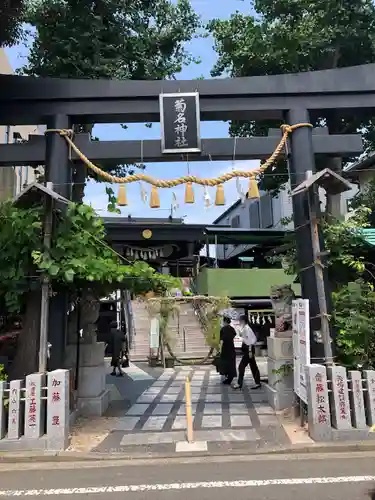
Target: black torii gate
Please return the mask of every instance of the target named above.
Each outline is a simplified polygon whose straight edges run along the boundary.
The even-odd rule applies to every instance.
[[[159,96],[168,93],[199,93],[200,120],[257,120],[276,119],[284,121],[290,125],[309,122],[320,116],[320,111],[340,109],[344,113],[353,114],[357,108],[375,108],[375,64],[348,68],[295,74],[229,79],[182,81],[129,81],[73,80],[0,75],[0,125],[46,124],[48,129],[68,129],[74,124],[160,122]],[[0,166],[33,165],[44,164],[46,168],[46,181],[52,182],[56,192],[70,199],[72,178],[70,161],[78,160],[73,153],[69,159],[68,144],[56,134],[49,134],[45,137],[32,137],[24,144],[0,145]],[[314,154],[348,157],[363,152],[360,135],[329,135],[327,130],[304,127],[294,131],[290,139],[289,169],[292,189],[304,181],[308,171],[315,171]],[[146,162],[162,162],[182,159],[180,154],[163,154],[159,141],[107,141],[91,142],[87,134],[75,136],[75,144],[93,161],[105,165],[142,160]],[[309,222],[307,193],[301,193],[293,197],[293,208],[296,231],[298,260],[302,270],[300,276],[303,296],[310,299],[311,332],[320,328],[319,312],[315,274],[311,264],[313,260]],[[50,328],[51,342],[54,346],[51,367],[56,368],[62,365],[65,342],[65,309],[58,297],[51,303]],[[273,151],[281,135],[270,130],[269,136],[237,139],[236,159],[267,158]],[[189,161],[233,159],[234,139],[202,139],[201,152],[189,155]],[[322,348],[312,337],[312,357],[322,356]]]

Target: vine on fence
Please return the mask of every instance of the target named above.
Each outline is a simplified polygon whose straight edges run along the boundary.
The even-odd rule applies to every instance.
[[[160,297],[149,298],[146,305],[151,317],[159,317],[160,339],[163,344],[167,349],[170,356],[175,360],[182,364],[188,364],[205,363],[212,356],[214,352],[220,350],[220,321],[219,312],[229,306],[230,302],[227,297],[195,296],[175,297],[172,296]],[[203,327],[207,344],[209,348],[208,354],[203,358],[185,361],[180,359],[174,354],[172,345],[175,340],[168,329],[169,320],[180,311],[179,304],[186,303],[196,303],[201,310],[205,319],[205,326]]]

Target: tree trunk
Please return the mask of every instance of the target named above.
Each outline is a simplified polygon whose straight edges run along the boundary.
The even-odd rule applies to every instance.
[[[326,210],[325,208],[327,222],[334,222],[341,217],[341,194],[331,195],[327,193],[326,196]],[[334,157],[329,159],[326,166],[335,172],[340,175],[342,174],[342,157]]]
[[[16,354],[10,369],[9,376],[11,380],[22,379],[27,375],[38,371],[39,336],[40,326],[40,317],[41,295],[40,290],[29,293],[26,300],[26,309],[23,320],[22,330],[18,337]]]

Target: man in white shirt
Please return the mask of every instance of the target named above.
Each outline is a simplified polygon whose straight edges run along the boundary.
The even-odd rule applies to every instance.
[[[257,339],[255,334],[249,325],[248,319],[246,315],[240,316],[240,326],[239,333],[242,338],[242,343],[241,350],[243,354],[241,361],[238,368],[238,384],[233,387],[236,389],[241,389],[243,385],[243,381],[246,368],[249,364],[255,383],[252,389],[258,389],[261,387],[260,374],[255,357],[255,346]]]

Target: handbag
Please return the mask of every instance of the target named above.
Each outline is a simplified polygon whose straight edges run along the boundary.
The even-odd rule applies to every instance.
[[[127,354],[126,351],[123,351],[121,357],[121,367],[124,368],[128,368],[129,366],[129,359]]]
[[[213,366],[215,366],[217,374],[218,373],[220,373],[221,367],[221,360],[220,355],[216,355],[213,360],[212,363]]]

